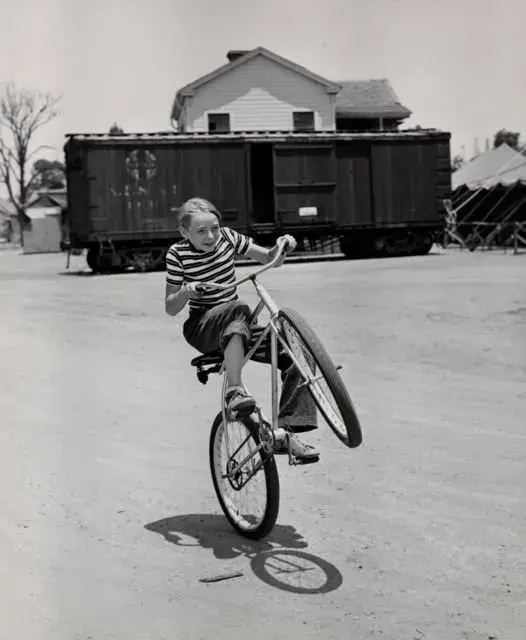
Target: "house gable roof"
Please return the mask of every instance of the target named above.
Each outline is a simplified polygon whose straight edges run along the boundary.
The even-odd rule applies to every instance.
[[[399,119],[408,118],[412,112],[406,107],[401,104],[390,83],[387,79],[370,79],[366,80],[355,80],[338,82],[342,87],[336,98],[336,116],[352,118],[369,117],[389,117]]]
[[[62,190],[58,190],[54,192],[50,190],[49,192],[44,191],[40,192],[26,205],[26,209],[34,207],[52,207],[54,206],[59,207],[64,211],[67,207],[67,196],[66,192]]]
[[[225,64],[179,89],[174,100],[172,111],[172,118],[176,119],[179,115],[185,98],[192,95],[195,90],[206,84],[254,59],[258,56],[262,56],[272,61],[325,87],[328,94],[337,94],[343,88],[338,84],[310,71],[304,67],[283,57],[278,55],[263,47],[258,47],[238,57],[234,60]]]

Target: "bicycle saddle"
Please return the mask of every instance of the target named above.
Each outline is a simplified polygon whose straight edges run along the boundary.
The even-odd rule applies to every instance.
[[[200,368],[202,368],[208,365],[213,365],[222,364],[223,360],[223,353],[218,351],[216,352],[212,352],[195,357],[191,361],[191,365]]]

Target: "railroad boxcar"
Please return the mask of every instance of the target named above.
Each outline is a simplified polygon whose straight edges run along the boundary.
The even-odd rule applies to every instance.
[[[221,210],[225,224],[268,244],[282,233],[291,233],[303,244],[322,238],[338,238],[343,252],[349,257],[426,253],[443,229],[442,200],[450,195],[450,133],[433,130],[417,130],[404,132],[332,133],[251,132],[226,134],[188,134],[166,133],[109,135],[105,134],[69,134],[65,145],[68,203],[69,246],[73,249],[87,249],[87,262],[95,272],[130,266],[147,270],[162,266],[167,248],[180,237],[177,226],[177,210],[185,200],[196,195],[209,199]]]

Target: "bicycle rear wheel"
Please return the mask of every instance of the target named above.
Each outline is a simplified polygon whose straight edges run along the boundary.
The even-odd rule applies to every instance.
[[[256,540],[268,534],[274,526],[278,516],[280,495],[279,478],[276,462],[272,453],[266,453],[263,449],[257,450],[260,443],[258,424],[250,417],[224,423],[220,412],[211,427],[209,453],[211,473],[215,491],[221,507],[230,524],[243,536]]]
[[[362,433],[361,426],[349,393],[330,356],[317,336],[302,316],[292,309],[284,308],[279,311],[282,336],[302,368],[312,373],[312,380],[306,385],[319,409],[329,426],[340,440],[350,448],[358,447],[362,441]]]

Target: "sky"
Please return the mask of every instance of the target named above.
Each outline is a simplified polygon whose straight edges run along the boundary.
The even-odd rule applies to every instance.
[[[472,155],[476,138],[481,149],[500,127],[520,132],[526,142],[526,0],[0,0],[0,83],[15,82],[18,86],[61,95],[61,115],[41,132],[35,142],[53,147],[43,156],[60,158],[66,132],[106,132],[115,120],[128,132],[170,130],[170,110],[176,90],[226,62],[226,51],[263,46],[331,80],[388,78],[402,103],[414,112],[406,126],[433,127],[452,132],[451,152]]]

